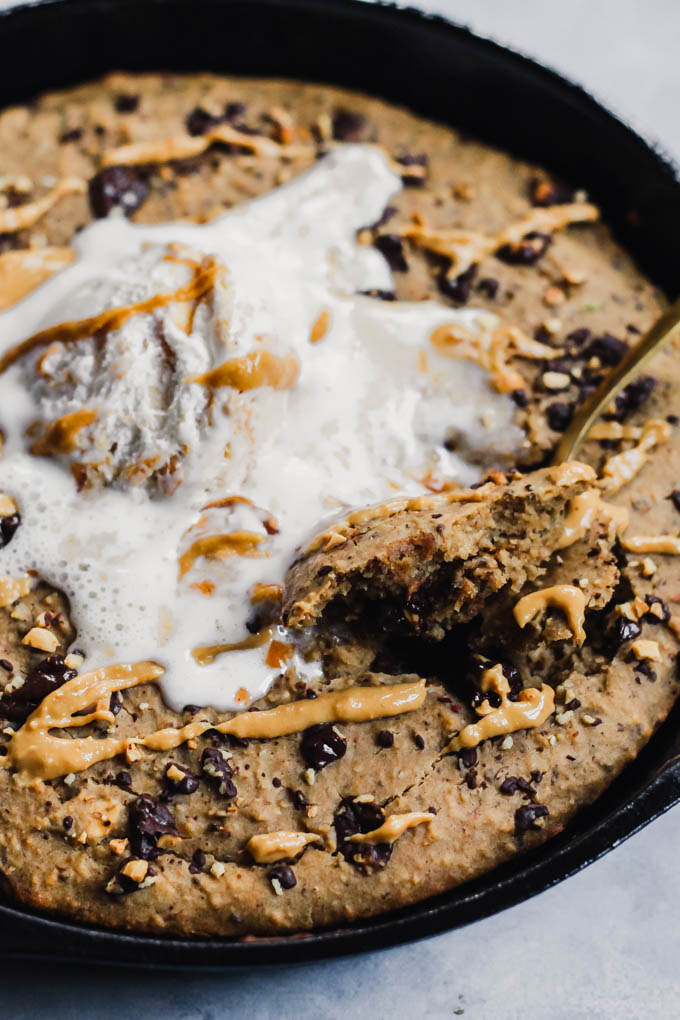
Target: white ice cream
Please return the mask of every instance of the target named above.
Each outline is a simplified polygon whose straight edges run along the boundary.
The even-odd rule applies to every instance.
[[[52,382],[36,375],[34,353],[0,375],[0,426],[7,440],[0,464],[0,492],[9,492],[19,504],[23,521],[10,545],[0,551],[0,574],[17,576],[31,569],[67,593],[87,667],[153,658],[167,669],[161,686],[167,702],[177,709],[189,703],[232,709],[262,695],[279,670],[265,665],[266,647],[225,653],[201,667],[190,654],[197,647],[244,639],[254,584],[280,584],[298,546],[341,510],[423,490],[429,472],[468,483],[479,477],[478,454],[500,461],[521,445],[511,400],[494,392],[476,364],[439,356],[428,339],[435,326],[456,321],[474,330],[494,324],[494,316],[472,309],[456,310],[433,303],[393,304],[357,295],[357,290],[392,287],[391,276],[381,255],[354,242],[357,229],[376,220],[401,184],[376,149],[343,146],[293,182],[206,225],[136,226],[118,219],[97,222],[77,237],[77,262],[0,317],[0,354],[38,330],[174,290],[190,277],[187,267],[164,259],[174,242],[219,258],[226,268],[224,281],[199,309],[189,335],[181,327],[177,305],[130,318],[99,345],[87,338],[47,355]],[[30,455],[25,431],[34,420],[51,420],[84,407],[97,408],[98,418],[87,434],[92,451],[109,451],[117,484],[79,493],[65,462]],[[216,390],[211,408],[205,386],[183,380],[257,349],[297,358],[300,375],[293,389]],[[117,472],[130,461],[167,454],[184,447],[183,482],[167,497],[121,483]],[[244,530],[262,537],[253,554],[214,561],[201,556],[181,579],[177,560],[198,537]],[[157,352],[160,333],[176,356],[176,369],[169,377]],[[329,311],[329,328],[322,340],[310,344],[310,331],[323,309]],[[252,501],[201,511],[206,504],[231,495]],[[453,432],[469,456],[448,452],[442,442]],[[278,534],[268,534],[263,522],[269,513],[278,521]]]

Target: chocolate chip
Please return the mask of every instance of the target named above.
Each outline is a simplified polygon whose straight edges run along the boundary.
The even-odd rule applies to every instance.
[[[655,605],[660,608],[661,613],[657,615],[657,613],[651,611],[644,614],[641,619],[645,622],[656,625],[669,622],[671,617],[670,611],[667,605],[662,599],[657,596],[649,594],[644,596],[644,601],[650,606]]]
[[[392,270],[396,272],[404,272],[408,271],[408,265],[404,253],[404,247],[402,239],[398,234],[381,234],[376,237],[373,243],[376,248],[384,256]]]
[[[475,289],[490,299],[494,299],[497,295],[499,284],[498,280],[490,277],[486,277],[479,280]]]
[[[641,627],[637,621],[629,620],[622,616],[615,618],[613,634],[616,645],[619,646],[626,642],[637,638],[641,633]]]
[[[182,709],[183,713],[186,713],[192,716],[196,714],[200,711],[200,706],[195,705],[191,704],[188,704]]]
[[[180,794],[191,795],[198,789],[199,783],[198,777],[187,768],[175,762],[169,762],[166,768],[165,777],[165,782],[170,792]],[[176,769],[182,773],[182,778],[172,777],[167,774],[172,769]]]
[[[523,408],[527,407],[529,400],[526,390],[522,389],[518,389],[511,391],[510,395],[513,401],[518,407]]]
[[[76,671],[66,667],[63,656],[55,655],[46,658],[31,671],[21,687],[9,694],[5,693],[0,697],[0,716],[14,722],[23,723],[45,697],[68,681],[76,677]]]
[[[676,510],[680,512],[680,488],[672,491],[670,495],[667,498],[671,500]]]
[[[13,668],[12,664],[9,660],[5,659],[0,659],[0,668],[1,668],[8,672],[13,672]]]
[[[400,156],[397,156],[395,161],[406,168],[416,166],[423,168],[427,168],[429,164],[429,160],[427,154],[416,154],[406,153]],[[425,182],[426,174],[409,174],[408,172],[400,174],[402,182],[405,186],[423,186]]]
[[[306,763],[317,771],[321,770],[344,756],[347,748],[347,742],[345,738],[339,735],[331,723],[327,723],[314,726],[305,731],[302,737],[300,745],[300,752]]]
[[[386,729],[381,729],[376,735],[376,743],[383,748],[391,748],[394,744],[394,736],[392,732]]]
[[[449,277],[447,268],[442,269],[437,278],[437,284],[438,288],[443,295],[458,303],[464,304],[469,300],[474,280],[478,270],[478,266],[474,263],[464,272],[453,278]]]
[[[116,96],[114,100],[114,107],[117,113],[131,113],[136,111],[139,105],[140,99],[138,95],[121,93]]]
[[[289,794],[291,798],[293,805],[296,810],[304,810],[308,805],[307,799],[303,791],[289,789]]]
[[[64,144],[78,141],[82,138],[83,132],[81,128],[75,128],[65,132],[58,137],[59,144]]]
[[[123,789],[127,790],[131,788],[132,782],[131,774],[125,770],[121,770],[116,774],[115,779],[116,784]]]
[[[354,141],[359,139],[364,133],[366,125],[366,119],[362,114],[343,108],[337,108],[333,115],[332,122],[332,130],[333,138],[342,141]]]
[[[548,425],[553,431],[560,432],[564,432],[569,425],[573,417],[574,409],[573,404],[560,401],[550,404],[546,409],[546,414]]]
[[[616,412],[611,417],[621,422],[631,413],[640,409],[651,395],[656,386],[656,379],[649,376],[642,376],[631,383],[620,392],[615,399]]]
[[[423,737],[419,734],[414,734],[413,737],[414,743],[417,749],[422,751],[425,747],[425,741]]]
[[[276,788],[280,788],[282,784],[280,779],[277,777],[273,777],[272,781],[272,785]]]
[[[627,352],[628,348],[625,342],[608,333],[604,333],[603,335],[594,339],[583,352],[584,358],[598,357],[603,365],[614,366],[618,364]]]
[[[200,107],[195,107],[187,116],[185,122],[188,133],[193,136],[200,136],[221,123],[225,118],[221,116],[215,116]]]
[[[110,697],[109,704],[109,711],[115,716],[119,714],[123,704],[123,698],[120,691],[113,691]]]
[[[478,753],[476,748],[464,748],[460,751],[458,756],[464,767],[468,769],[474,767],[478,761]]]
[[[112,166],[102,170],[89,181],[89,198],[94,217],[104,218],[115,208],[120,208],[128,218],[143,204],[149,193],[149,187],[146,181],[139,173],[126,166]]]
[[[497,258],[507,264],[529,266],[535,264],[545,253],[552,242],[552,238],[549,234],[533,231],[526,235],[519,243],[502,245],[495,253]]]
[[[544,805],[537,803],[533,803],[524,805],[516,810],[514,815],[515,835],[521,838],[527,831],[537,829],[536,821],[540,818],[545,817],[549,814],[548,808]]]
[[[272,884],[275,880],[283,890],[287,890],[296,887],[297,881],[293,870],[290,866],[280,865],[271,869],[267,872],[267,876]]]
[[[564,711],[573,711],[581,707],[581,703],[579,699],[574,698],[564,704]]]
[[[543,179],[533,179],[530,183],[530,200],[534,206],[543,207],[562,204],[567,204],[573,202],[573,190],[566,185],[560,182]]]
[[[348,841],[348,837],[355,834],[370,832],[380,827],[384,819],[384,813],[380,807],[374,803],[357,802],[351,797],[342,800],[334,818],[338,850],[347,860],[365,873],[384,868],[391,856],[392,845],[388,843],[378,844],[354,844]]]
[[[173,816],[165,805],[148,794],[143,794],[130,804],[128,811],[128,833],[131,850],[136,857],[148,860],[152,855],[156,848],[158,838],[162,835],[167,834],[176,836],[178,833]]]
[[[522,793],[528,799],[533,801],[536,794],[529,781],[521,777],[508,776],[503,782],[500,787],[500,793],[507,796],[512,795],[518,792]]]
[[[201,771],[212,780],[218,791],[222,796],[231,799],[237,796],[237,789],[232,779],[233,771],[228,761],[219,749],[210,747],[204,749],[201,759]]]
[[[63,827],[66,831],[70,831],[74,823],[73,816],[68,815],[63,818]]]
[[[21,518],[18,513],[13,514],[0,517],[0,548],[4,548],[10,543],[20,524]]]
[[[205,866],[207,859],[205,852],[199,848],[194,853],[192,856],[192,862],[189,867],[189,872],[193,874],[200,873]]]

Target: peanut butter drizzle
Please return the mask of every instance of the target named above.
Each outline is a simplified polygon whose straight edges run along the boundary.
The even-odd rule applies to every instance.
[[[645,464],[651,451],[659,444],[668,440],[672,431],[669,422],[657,419],[649,419],[642,427],[641,435],[637,445],[626,451],[609,458],[605,463],[602,469],[602,488],[606,491],[615,493],[624,485],[632,480]]]
[[[30,452],[37,456],[64,455],[72,452],[77,448],[79,432],[97,420],[97,410],[82,409],[65,415],[46,425],[43,434],[30,445]]]
[[[569,203],[562,205],[532,210],[527,216],[506,228],[495,236],[457,229],[449,230],[438,230],[430,228],[421,223],[412,224],[396,230],[419,246],[449,259],[451,264],[446,274],[450,277],[457,276],[507,244],[516,245],[531,232],[550,233],[575,223],[596,221],[599,217],[598,208],[588,203]]]
[[[498,392],[505,393],[524,388],[526,384],[522,376],[507,363],[511,357],[522,357],[530,359],[542,359],[554,357],[561,352],[528,337],[516,327],[502,326],[486,334],[476,333],[458,323],[440,325],[431,334],[430,341],[440,354],[460,360],[473,361],[490,374],[492,384]]]
[[[639,439],[642,435],[642,427],[625,425],[615,421],[609,422],[598,422],[592,427],[587,436],[587,440],[591,441],[604,440],[622,440],[626,439],[635,440]]]
[[[62,197],[72,194],[83,194],[86,190],[86,182],[79,178],[69,177],[61,180],[43,197],[33,202],[0,211],[0,233],[14,233],[32,226],[48,212]]]
[[[69,739],[51,734],[50,730],[84,726],[95,721],[115,722],[115,717],[105,708],[112,693],[146,683],[155,683],[164,671],[157,663],[143,662],[136,664],[121,664],[80,675],[49,694],[17,732],[13,733],[5,763],[15,768],[19,774],[19,782],[28,783],[82,771],[94,764],[131,751],[137,746],[157,751],[171,750],[211,729],[243,738],[272,739],[301,731],[319,723],[360,722],[414,711],[422,705],[426,696],[425,681],[375,687],[353,687],[281,705],[263,712],[245,712],[217,725],[207,720],[198,720],[179,728],[168,727],[140,737],[99,739],[91,737]],[[94,710],[85,715],[75,715],[95,705]]]
[[[310,343],[316,343],[323,339],[326,335],[330,326],[330,310],[324,309],[320,314],[312,327],[309,339]]]
[[[259,545],[266,539],[264,535],[247,531],[235,531],[229,533],[205,536],[194,541],[188,550],[179,557],[179,579],[183,578],[192,568],[197,560],[201,557],[212,560],[223,560],[233,556],[252,557],[257,557],[262,555],[258,550]]]
[[[30,577],[21,578],[17,578],[5,575],[0,575],[0,608],[6,608],[13,604],[16,600],[27,595],[31,590],[33,583]]]
[[[8,251],[0,255],[0,311],[4,311],[20,301],[53,275],[68,266],[75,258],[75,251],[69,247],[47,247],[38,249],[25,249]]]
[[[223,266],[211,255],[205,259],[197,269],[194,278],[187,284],[172,292],[158,294],[138,303],[108,309],[95,316],[81,320],[66,322],[40,331],[7,351],[0,360],[0,375],[18,360],[35,350],[56,342],[72,343],[118,329],[130,318],[137,315],[150,314],[158,309],[172,304],[199,301],[213,289],[218,278],[223,273]]]
[[[283,596],[283,586],[280,584],[256,584],[253,588],[250,600],[252,604],[257,604],[264,601],[281,601]]]
[[[220,655],[227,652],[248,650],[263,646],[272,638],[275,630],[274,626],[270,626],[237,642],[225,643],[198,647],[192,651],[192,656],[199,665],[209,665]]]
[[[284,859],[294,858],[310,843],[321,841],[321,837],[313,833],[286,831],[276,831],[252,836],[246,844],[246,849],[250,854],[255,862],[259,864],[269,864]]]
[[[300,368],[298,360],[293,356],[280,357],[266,350],[252,352],[242,357],[231,359],[219,366],[203,374],[185,379],[186,383],[195,383],[214,389],[229,386],[242,392],[266,386],[279,390],[291,389],[297,381]]]
[[[557,608],[563,611],[576,642],[580,647],[585,639],[584,621],[587,596],[581,589],[570,585],[558,585],[536,591],[521,598],[514,607],[513,614],[519,627],[523,628],[540,613],[548,608]]]
[[[311,156],[315,150],[309,145],[296,145],[282,144],[262,135],[244,133],[227,124],[221,124],[199,136],[179,135],[154,140],[134,142],[106,152],[102,155],[101,164],[103,168],[121,165],[132,165],[155,164],[192,158],[200,155],[216,143],[224,143],[233,145],[263,157],[282,157]]]
[[[668,535],[658,535],[656,536],[635,536],[622,540],[622,545],[625,550],[637,553],[652,553],[674,555],[680,555],[680,537]]]
[[[469,724],[453,738],[444,750],[444,753],[477,746],[481,742],[492,737],[508,734],[542,725],[554,710],[554,693],[551,687],[545,684],[540,688],[526,688],[519,692],[517,701],[509,701],[510,685],[505,676],[501,665],[498,664],[482,673],[480,685],[484,692],[494,691],[501,697],[501,705],[497,708],[493,708],[487,699],[474,709],[481,718],[478,722]]]
[[[348,841],[359,844],[365,843],[370,844],[393,843],[407,830],[422,824],[432,825],[434,818],[429,812],[409,812],[411,813],[395,814],[388,816],[381,826],[374,830],[364,833],[355,834],[348,837]]]
[[[279,668],[292,658],[294,650],[293,644],[282,642],[277,640],[273,640],[268,650],[265,662],[268,667],[273,668]]]
[[[590,489],[574,497],[563,527],[563,534],[555,548],[562,549],[572,545],[584,536],[598,517],[603,516],[614,522],[617,534],[622,534],[627,528],[629,521],[629,514],[625,507],[616,506],[604,502],[598,489]]]

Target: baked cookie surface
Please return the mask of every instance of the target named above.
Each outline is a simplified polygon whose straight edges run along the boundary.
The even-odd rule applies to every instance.
[[[98,699],[73,693],[84,675],[68,599],[43,582],[22,590],[0,576],[0,708],[5,726],[0,855],[6,891],[21,901],[101,925],[198,935],[270,934],[341,924],[442,892],[555,835],[611,782],[665,718],[678,692],[674,603],[680,595],[675,544],[680,519],[677,349],[659,355],[644,378],[626,389],[583,451],[584,464],[525,472],[544,460],[581,401],[656,317],[664,302],[615,243],[585,197],[535,168],[371,98],[313,85],[193,77],[119,75],[0,115],[0,277],[11,302],[70,261],[72,240],[91,220],[111,215],[151,224],[181,219],[204,221],[290,180],[343,141],[381,146],[405,183],[377,224],[366,224],[358,239],[384,255],[393,271],[394,291],[372,297],[480,308],[498,315],[506,331],[483,353],[472,346],[463,357],[477,358],[500,391],[514,394],[517,425],[527,432],[517,462],[469,490],[432,478],[432,494],[341,520],[301,551],[286,578],[282,615],[322,670],[314,682],[286,667],[252,712],[232,715],[189,704],[179,713],[165,705],[153,676],[99,678]],[[38,737],[61,741],[54,753],[72,766],[37,769],[27,719]],[[10,495],[0,507],[0,564],[22,520]],[[278,617],[265,600],[257,625],[270,627]],[[298,723],[262,713],[294,707]],[[441,332],[440,347],[472,340]],[[23,252],[40,253],[27,279]],[[156,735],[193,726],[181,740]],[[96,744],[101,759],[80,768]],[[453,450],[464,442],[454,431],[446,440]]]

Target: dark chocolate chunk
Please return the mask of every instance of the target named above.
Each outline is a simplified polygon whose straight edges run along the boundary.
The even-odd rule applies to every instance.
[[[71,829],[74,823],[73,817],[67,814],[63,819],[63,827],[67,832]]]
[[[515,835],[521,838],[527,831],[537,829],[536,821],[540,818],[545,817],[549,814],[548,808],[544,805],[537,803],[532,803],[524,805],[516,810],[514,815]]]
[[[391,748],[394,744],[394,735],[390,730],[382,729],[376,735],[376,743],[383,748]]]
[[[490,277],[483,277],[477,284],[476,289],[490,299],[494,299],[497,295],[499,284],[498,280]]]
[[[355,834],[370,832],[380,827],[384,820],[384,812],[376,803],[357,802],[351,797],[342,800],[334,818],[338,851],[351,863],[364,873],[384,868],[391,856],[392,845],[388,843],[376,844],[354,844],[348,841],[348,837]]]
[[[408,265],[404,253],[404,247],[402,239],[398,234],[388,234],[379,234],[373,242],[374,246],[380,251],[387,261],[391,269],[396,272],[404,272],[408,271]]]
[[[415,746],[419,750],[423,750],[425,747],[425,741],[423,737],[419,734],[414,734],[413,738]]]
[[[362,137],[364,133],[366,125],[366,119],[362,114],[343,108],[339,108],[334,111],[332,122],[332,133],[334,139],[342,141],[355,141]]]
[[[594,339],[583,352],[583,357],[588,358],[597,357],[603,365],[614,366],[618,364],[627,352],[628,348],[625,342],[608,333],[602,335]]]
[[[500,787],[500,793],[507,796],[519,792],[528,799],[533,801],[536,795],[534,790],[530,782],[522,777],[508,776],[503,782]]]
[[[109,711],[116,717],[119,713],[123,704],[123,698],[120,691],[113,691],[110,697],[109,704]]]
[[[0,659],[0,668],[1,668],[8,672],[13,672],[13,668],[12,664],[9,660],[5,659]]]
[[[649,376],[642,376],[632,382],[619,393],[615,399],[616,412],[612,417],[619,421],[623,421],[629,414],[641,408],[651,395],[656,386],[656,380]]]
[[[667,605],[662,599],[654,595],[650,594],[644,596],[644,601],[650,606],[650,612],[645,613],[641,619],[645,622],[656,625],[663,623],[668,623],[671,617],[670,611]],[[655,604],[661,612],[652,612],[651,608]]]
[[[189,872],[193,874],[200,873],[205,866],[207,859],[205,852],[199,848],[194,853],[192,856],[192,861],[189,867]]]
[[[228,761],[220,750],[216,748],[209,747],[204,749],[201,759],[201,771],[212,780],[218,791],[222,796],[231,799],[237,796],[237,789],[232,779],[233,771]]]
[[[507,244],[500,247],[495,253],[497,258],[507,264],[529,266],[535,264],[546,252],[552,241],[551,235],[534,231],[527,234],[518,244]]]
[[[668,498],[671,500],[676,510],[680,511],[680,488],[672,491]]]
[[[0,549],[6,547],[11,541],[21,522],[20,514],[16,513],[10,515],[0,516]]]
[[[45,697],[68,681],[76,677],[76,671],[67,667],[62,656],[55,655],[47,657],[30,672],[22,686],[9,694],[5,693],[0,698],[0,716],[14,722],[23,723]]]
[[[564,711],[573,711],[581,707],[581,702],[578,698],[574,698],[564,704]]]
[[[514,403],[521,408],[525,408],[529,402],[529,398],[525,389],[518,389],[511,391],[510,395]]]
[[[344,756],[347,748],[347,740],[339,734],[331,723],[326,723],[314,726],[306,730],[301,739],[300,748],[301,754],[306,763],[317,771],[321,770]]]
[[[636,638],[641,634],[641,627],[637,621],[630,620],[622,616],[617,616],[614,622],[614,639],[617,646]]]
[[[200,107],[195,107],[187,116],[185,122],[188,133],[193,136],[200,136],[224,121],[225,117],[212,115],[207,111]]]
[[[478,266],[474,263],[464,272],[453,278],[448,276],[447,268],[442,269],[437,278],[437,284],[438,288],[443,295],[458,303],[464,304],[469,300],[474,280],[478,270]]]
[[[458,757],[466,769],[476,766],[478,761],[478,753],[476,748],[463,748],[459,753]]]
[[[180,794],[184,794],[188,795],[193,793],[198,789],[199,783],[198,777],[187,768],[175,762],[169,762],[166,768],[165,777],[165,782],[170,792]],[[182,778],[168,776],[168,772],[172,769],[176,769],[182,773]]]
[[[178,835],[174,819],[166,805],[147,794],[143,794],[131,803],[128,810],[128,834],[131,850],[136,857],[148,860],[155,851],[158,839],[163,834]]]
[[[293,869],[289,866],[284,865],[280,865],[271,869],[267,872],[267,876],[272,884],[275,880],[283,890],[288,890],[295,887],[297,882]]]
[[[561,401],[550,404],[546,409],[546,414],[548,425],[553,431],[560,432],[564,432],[569,425],[573,417],[574,409],[573,404]]]
[[[128,790],[132,787],[132,781],[131,774],[125,770],[120,770],[115,777],[115,783],[123,789]]]
[[[112,166],[102,170],[89,181],[89,197],[93,215],[98,218],[104,218],[115,208],[121,208],[127,217],[131,216],[144,202],[149,192],[149,187],[143,176],[138,172],[126,166]]]

